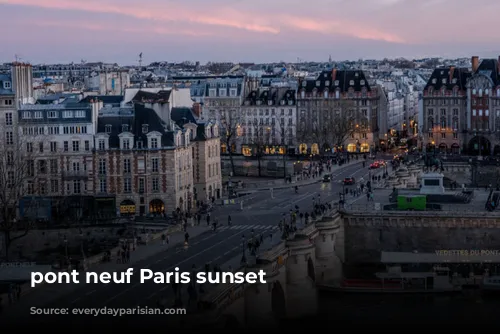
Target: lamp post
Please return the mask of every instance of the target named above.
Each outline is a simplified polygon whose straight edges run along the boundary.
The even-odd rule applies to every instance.
[[[65,250],[66,264],[69,264],[69,260],[68,247],[68,240],[66,236],[65,235],[63,241],[65,246]]]
[[[241,238],[242,246],[242,252],[241,265],[246,266],[247,264],[246,254],[245,247],[245,237],[243,234]]]

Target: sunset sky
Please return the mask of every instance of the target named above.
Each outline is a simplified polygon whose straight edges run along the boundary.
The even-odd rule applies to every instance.
[[[496,30],[500,8],[500,1],[496,0],[248,0],[9,0],[0,0],[0,63],[14,60],[16,54],[26,61],[33,63],[78,62],[82,60],[116,62],[120,64],[136,64],[139,53],[143,52],[145,63],[159,60],[172,61],[186,60],[247,62],[296,61],[297,59],[326,61],[330,54],[334,60],[355,59],[440,56],[451,57],[478,55],[496,58],[500,53],[499,37]]]

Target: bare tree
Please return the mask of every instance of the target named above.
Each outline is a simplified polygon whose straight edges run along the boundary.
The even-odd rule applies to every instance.
[[[236,176],[235,170],[235,166],[233,158],[233,148],[238,144],[241,128],[242,120],[241,113],[236,110],[232,110],[234,111],[227,112],[221,116],[220,124],[221,126],[221,141],[226,147],[230,160],[232,173]]]
[[[43,195],[47,192],[47,186],[44,177],[47,172],[46,160],[38,159],[43,153],[45,143],[43,126],[35,126],[23,127],[24,132],[19,128],[3,128],[0,144],[0,230],[4,237],[6,255],[8,259],[10,246],[15,241],[24,237],[34,226],[38,212],[38,200],[28,198]],[[18,212],[23,214],[20,220]]]
[[[253,153],[256,158],[257,156],[258,164],[258,175],[261,176],[261,164],[262,158],[266,152],[266,147],[272,144],[272,130],[271,126],[260,123],[255,119],[247,124],[247,128],[249,132],[248,135],[247,143],[251,145],[253,149]]]
[[[275,132],[276,136],[271,136],[271,140],[273,145],[280,146],[284,148],[284,152],[282,152],[283,166],[283,175],[285,179],[287,177],[286,170],[286,163],[288,155],[288,145],[292,142],[293,138],[293,128],[289,126],[286,126],[283,118],[283,123],[276,118],[276,122],[273,127]]]
[[[341,113],[335,113],[328,118],[323,122],[323,127],[329,132],[329,142],[335,146],[340,146],[344,145],[347,139],[356,131],[369,131],[369,124],[367,118],[358,111],[352,100],[343,100],[341,103]]]

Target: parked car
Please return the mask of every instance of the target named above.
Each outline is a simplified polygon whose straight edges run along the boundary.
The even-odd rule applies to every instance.
[[[377,162],[373,162],[375,163],[370,164],[369,169],[376,169],[380,168],[380,166]]]
[[[347,177],[349,178],[345,178],[343,182],[345,186],[346,185],[354,185],[355,183],[355,178],[351,177]]]
[[[323,182],[331,182],[331,176],[329,175],[324,175],[323,180]]]

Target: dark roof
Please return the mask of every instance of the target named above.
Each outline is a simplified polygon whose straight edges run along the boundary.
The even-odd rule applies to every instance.
[[[156,93],[139,90],[136,94],[132,100],[134,102],[139,102],[160,103],[167,103],[169,100],[171,92],[171,90],[162,90]]]
[[[129,130],[134,136],[134,140],[136,141],[143,140],[143,147],[147,147],[147,134],[142,132],[142,126],[147,123],[149,132],[157,131],[163,135],[161,141],[162,147],[169,147],[174,146],[173,133],[174,132],[165,130],[167,125],[165,124],[153,109],[146,108],[141,105],[134,105],[134,113],[130,115],[99,116],[98,121],[98,133],[106,133],[106,125],[112,125],[109,142],[109,148],[119,148],[119,139],[118,135],[122,132],[122,125],[129,125]]]
[[[461,90],[466,90],[466,84],[468,79],[472,75],[468,68],[443,67],[441,68],[437,68],[434,70],[425,87],[424,90],[426,90],[431,87],[436,90],[440,90],[442,87],[446,87],[447,90],[452,90],[456,85]],[[450,71],[453,71],[452,76],[450,82]],[[454,78],[456,82],[454,84]],[[445,83],[442,82],[445,80]]]
[[[90,103],[90,100],[96,100],[96,99],[103,102],[103,104],[109,104],[120,105],[124,98],[124,96],[120,95],[92,95],[94,96],[89,95],[80,101],[80,103]]]
[[[489,77],[493,82],[494,86],[500,85],[499,64],[497,59],[483,59],[480,64],[476,72],[476,73],[483,74]]]
[[[295,95],[295,90],[290,89],[286,88],[272,87],[269,89],[261,90],[257,90],[251,91],[245,99],[244,105],[257,105],[257,101],[261,101],[261,105],[288,105],[295,105],[296,100]],[[273,103],[269,104],[269,101]]]
[[[171,119],[180,127],[187,123],[196,123],[196,119],[193,113],[191,108],[185,107],[175,107],[171,109]]]
[[[205,123],[198,123],[197,126],[197,131],[195,139],[197,141],[202,141],[206,140],[205,125]]]
[[[360,92],[364,86],[367,91],[371,91],[369,84],[362,70],[342,70],[334,69],[330,71],[324,71],[314,80],[303,81],[299,89],[304,89],[308,93],[312,92],[315,88],[320,92],[326,89],[331,90],[335,90],[339,88],[341,93],[346,93],[351,87],[355,90],[353,91]],[[349,84],[353,80],[353,85]],[[338,85],[334,84],[338,81]]]

